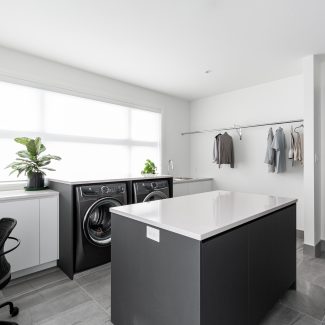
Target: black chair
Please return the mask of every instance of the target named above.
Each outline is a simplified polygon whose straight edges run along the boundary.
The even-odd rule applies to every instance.
[[[9,237],[12,231],[15,227],[17,223],[16,219],[6,218],[2,218],[0,221],[0,290],[4,288],[11,280],[11,267],[5,257],[6,254],[16,249],[20,244],[20,240],[13,237]],[[12,302],[9,301],[4,303],[0,304],[0,308],[7,306],[9,306],[11,316],[14,316],[18,315],[19,311],[18,307],[15,307]],[[14,247],[4,252],[4,246],[7,239],[13,240],[17,242]],[[19,325],[14,322],[4,321],[0,321],[0,325]]]

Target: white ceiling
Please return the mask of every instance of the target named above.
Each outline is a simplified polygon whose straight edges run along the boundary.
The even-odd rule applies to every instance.
[[[325,0],[146,0],[0,0],[0,45],[16,49],[141,86],[189,99],[193,99],[240,88],[296,74],[301,71],[301,57],[311,54],[325,53]],[[211,74],[205,74],[204,70],[212,70]]]

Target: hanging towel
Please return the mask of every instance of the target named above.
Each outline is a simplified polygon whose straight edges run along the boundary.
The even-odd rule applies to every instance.
[[[286,168],[286,155],[285,150],[286,146],[285,139],[285,135],[282,128],[280,126],[276,131],[272,144],[272,147],[275,151],[275,171],[276,173],[280,173],[285,172]]]
[[[219,164],[219,154],[220,156],[219,147],[219,138],[221,134],[219,134],[215,137],[213,147],[213,162],[217,164]]]
[[[290,140],[290,145],[288,155],[288,159],[291,159],[292,161],[292,166],[294,166],[294,160],[296,159],[294,159],[296,147],[295,139],[293,131],[293,127],[291,125]]]
[[[234,156],[233,141],[231,136],[226,132],[225,133],[221,135],[218,137],[219,141],[218,145],[219,153],[219,169],[221,165],[222,164],[229,164],[231,168],[234,168]]]
[[[268,171],[270,172],[274,172],[275,170],[275,151],[272,147],[273,139],[274,139],[273,130],[274,129],[270,128],[268,134],[267,141],[267,145],[266,154],[264,162],[267,164],[268,164]]]
[[[300,161],[302,165],[303,163],[303,134],[300,134],[298,131],[297,134],[297,139],[295,148],[294,153],[294,160],[296,161]]]

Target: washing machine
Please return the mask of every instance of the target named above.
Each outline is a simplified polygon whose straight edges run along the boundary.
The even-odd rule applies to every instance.
[[[109,262],[111,258],[111,215],[109,209],[113,207],[125,205],[128,203],[127,198],[127,183],[106,183],[102,184],[76,186],[76,208],[77,216],[75,234],[75,246],[76,250],[75,259],[75,273]]]
[[[169,180],[147,180],[137,181],[133,183],[133,197],[134,203],[146,202],[151,201],[165,199],[171,197],[171,192],[169,186]]]

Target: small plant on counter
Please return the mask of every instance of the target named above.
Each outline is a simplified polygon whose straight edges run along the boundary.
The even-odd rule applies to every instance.
[[[154,163],[154,162],[149,159],[147,159],[145,163],[144,169],[142,170],[141,174],[145,175],[146,174],[156,174],[157,168]]]
[[[48,167],[52,160],[61,160],[60,156],[48,155],[41,155],[47,148],[42,144],[40,136],[33,139],[25,137],[15,138],[15,141],[20,144],[26,146],[26,150],[22,150],[17,152],[18,158],[12,163],[5,168],[12,168],[10,175],[16,172],[18,178],[23,172],[28,178],[27,190],[31,190],[42,189],[44,186],[44,175],[46,175],[45,170],[52,171],[56,171],[54,169]]]

